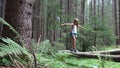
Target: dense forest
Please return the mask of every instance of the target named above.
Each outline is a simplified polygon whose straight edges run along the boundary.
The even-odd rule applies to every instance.
[[[120,0],[0,0],[0,68],[119,68],[120,63],[120,20],[119,16],[120,14]],[[71,52],[70,50],[72,47],[73,42],[71,37],[70,30],[71,26],[67,25],[65,26],[61,26],[61,24],[64,24],[69,23],[69,24],[73,23],[73,22],[76,17],[78,20],[78,24],[85,28],[82,28],[78,29],[78,32],[76,40],[76,47],[78,51],[79,52]]]

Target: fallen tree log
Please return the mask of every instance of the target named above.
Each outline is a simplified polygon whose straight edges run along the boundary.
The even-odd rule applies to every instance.
[[[99,58],[100,59],[105,58],[107,60],[112,60],[118,62],[120,62],[120,55],[116,55],[104,54],[97,53],[93,52],[95,53],[91,52],[73,52],[73,54],[78,55],[76,56],[82,57],[95,58]]]
[[[91,52],[93,51],[89,52],[72,52],[69,50],[62,50],[62,52],[66,52],[71,53],[79,57],[83,57],[87,58],[85,57],[92,58],[96,58],[100,59],[101,58],[105,58],[106,60],[110,60],[118,62],[120,62],[120,49],[113,49],[115,50],[102,51],[95,51]]]
[[[105,54],[116,55],[120,55],[120,49],[115,49],[113,50],[100,51],[92,51],[96,53]]]

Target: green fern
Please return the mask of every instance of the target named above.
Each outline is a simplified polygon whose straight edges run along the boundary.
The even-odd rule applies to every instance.
[[[31,59],[32,56],[27,50],[23,45],[23,47],[11,39],[10,38],[6,38],[0,37],[0,41],[1,40],[4,42],[0,42],[0,57],[3,57],[7,55],[15,55],[16,56],[24,54],[29,57],[27,58],[30,59]],[[7,28],[8,26],[11,31],[12,29],[12,33],[13,31],[16,35],[16,38],[21,38],[18,32],[8,23],[2,18],[0,18],[0,23],[2,23],[2,24],[7,26]],[[19,40],[23,42],[23,40],[21,39]]]
[[[32,54],[29,53],[27,49],[23,46],[24,44],[21,45],[17,43],[11,39],[10,38],[6,38],[0,37],[0,41],[3,41],[1,42],[0,43],[0,57],[4,58],[2,57],[7,56],[11,56],[12,54],[12,58],[17,60],[21,62],[19,63],[25,64],[23,63],[27,63],[27,65],[31,65],[32,59],[33,59]],[[5,19],[0,18],[0,23],[2,23],[2,24],[7,26],[10,30],[16,34],[16,37],[14,38],[18,38],[21,40],[18,40],[22,42],[20,43],[23,43],[23,41],[20,36],[18,32],[8,23],[4,20]],[[14,64],[14,61],[13,62]]]
[[[46,54],[52,52],[51,49],[52,49],[50,45],[50,41],[48,40],[46,40],[42,42],[41,41],[38,47],[38,49],[41,53]]]
[[[52,53],[52,55],[56,60],[60,61],[65,62],[66,58],[70,55],[73,55],[71,53],[67,53],[59,52],[55,52],[57,53]]]
[[[8,26],[10,30],[12,30],[18,37],[19,35],[19,33],[9,24],[2,18],[0,18],[0,23],[2,23],[4,25]]]
[[[17,43],[9,38],[0,38],[0,40],[1,40],[6,44],[0,43],[0,57],[3,57],[7,55],[13,55],[17,56],[23,54],[27,55],[29,59],[33,56],[23,47],[22,47]]]

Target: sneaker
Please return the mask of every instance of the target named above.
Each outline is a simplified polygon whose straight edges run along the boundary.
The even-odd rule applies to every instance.
[[[72,49],[71,47],[70,51],[74,51],[73,47]]]
[[[78,52],[78,50],[76,49],[74,49],[73,52]]]

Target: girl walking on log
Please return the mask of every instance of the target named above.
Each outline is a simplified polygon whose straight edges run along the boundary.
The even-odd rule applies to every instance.
[[[79,19],[75,18],[72,25],[71,26],[70,31],[72,38],[72,47],[71,51],[77,52],[78,50],[76,48],[76,43],[77,39],[76,41],[77,35],[77,31],[80,26],[81,29],[82,26],[78,24],[78,20]]]
[[[74,23],[65,23],[60,25],[64,26],[69,25],[71,26],[70,31],[70,33],[72,37],[72,46],[71,51],[75,52],[79,51],[76,49],[76,43],[77,31],[79,27],[81,28],[85,28],[83,27],[82,26],[78,24],[78,19],[76,17],[73,22]]]

